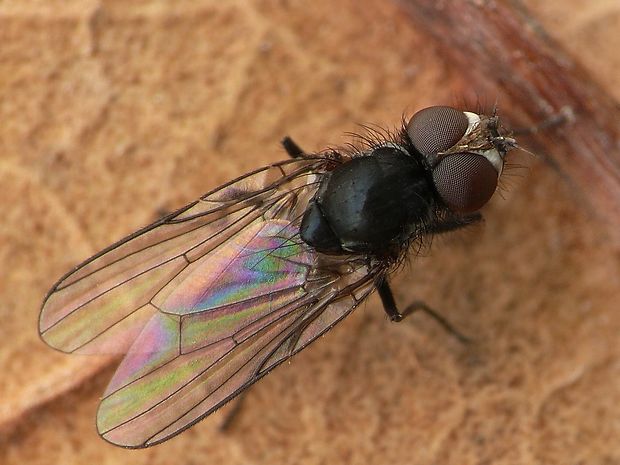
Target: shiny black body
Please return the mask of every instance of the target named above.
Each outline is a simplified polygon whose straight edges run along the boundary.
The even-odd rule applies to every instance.
[[[495,163],[502,163],[507,151],[517,145],[515,140],[500,133],[498,118],[465,113],[450,107],[437,106],[424,109],[416,113],[398,134],[387,134],[386,139],[364,139],[368,144],[364,150],[353,150],[344,156],[336,151],[329,153],[335,164],[324,172],[318,173],[321,177],[317,192],[305,210],[300,227],[300,238],[318,252],[337,255],[356,254],[368,257],[368,264],[383,267],[385,271],[376,281],[375,285],[386,313],[392,321],[399,321],[419,310],[428,314],[459,340],[466,342],[467,338],[454,329],[441,315],[423,302],[415,301],[401,311],[397,305],[387,279],[388,270],[404,258],[411,244],[417,242],[422,245],[425,238],[467,227],[483,220],[478,210],[493,196],[501,169],[491,162],[493,151],[497,157]],[[281,143],[292,158],[312,157],[287,136]]]
[[[302,239],[317,250],[324,253],[354,252],[378,256],[386,256],[398,251],[416,229],[420,229],[433,215],[436,203],[431,172],[424,164],[421,153],[412,153],[390,146],[376,148],[366,155],[359,156],[340,165],[324,176],[316,195],[309,205],[303,218],[300,231]]]

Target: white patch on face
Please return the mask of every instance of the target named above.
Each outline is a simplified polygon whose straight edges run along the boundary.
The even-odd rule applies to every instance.
[[[504,162],[497,149],[493,148],[488,150],[482,151],[472,151],[472,153],[476,153],[485,157],[493,166],[498,172],[498,176],[502,174],[503,166]],[[464,112],[469,121],[468,127],[465,133],[465,136],[469,134],[479,126],[481,119],[479,115],[471,112]]]
[[[462,113],[464,113],[468,120],[468,127],[464,135],[465,136],[469,135],[479,124],[481,120],[479,115],[476,114],[471,112],[466,112],[466,111]]]
[[[497,149],[494,148],[489,150],[477,152],[473,152],[479,154],[485,157],[493,166],[497,171],[500,176],[503,169],[504,162]]]

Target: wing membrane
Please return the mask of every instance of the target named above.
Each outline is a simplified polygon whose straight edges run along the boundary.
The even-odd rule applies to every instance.
[[[331,257],[317,254],[299,238],[299,226],[304,209],[317,187],[316,174],[324,171],[326,159],[305,159],[281,163],[256,171],[208,194],[188,206],[117,243],[79,266],[56,284],[44,302],[40,320],[40,332],[46,343],[69,353],[126,353],[104,395],[97,414],[97,428],[104,439],[127,448],[146,447],[163,441],[194,424],[331,328],[372,291],[374,281],[383,270],[370,267],[362,257]]]
[[[171,325],[184,331],[183,317],[161,314],[150,332],[142,334],[135,356],[131,350],[117,371],[100,405],[98,416],[98,429],[105,440],[128,447],[146,447],[163,441],[187,428],[217,408],[279,364],[317,338],[350,312],[372,289],[374,279],[361,264],[358,269],[333,280],[326,278],[321,285],[305,292],[302,285],[290,289],[287,297],[277,301],[267,314],[228,336],[186,353],[173,336],[167,342],[171,350],[164,361],[161,353],[153,353],[152,357],[144,357],[144,343],[149,340],[157,340],[151,333],[173,334],[160,329],[164,325]],[[206,326],[204,332],[207,336],[210,331]]]
[[[43,304],[39,322],[40,335],[49,345],[65,352],[92,353],[125,353],[139,331],[157,310],[150,301],[164,285],[172,280],[189,265],[251,223],[268,214],[270,209],[284,208],[289,204],[294,208],[296,195],[313,193],[312,174],[320,169],[325,160],[313,159],[284,162],[260,169],[207,194],[192,204],[132,235],[89,259],[59,281],[48,294]],[[106,336],[115,333],[115,338]]]

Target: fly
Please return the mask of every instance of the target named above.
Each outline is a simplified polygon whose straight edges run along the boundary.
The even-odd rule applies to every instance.
[[[495,193],[507,151],[517,146],[494,116],[486,116],[437,105],[419,111],[392,137],[366,138],[363,147],[307,153],[288,137],[282,143],[291,158],[253,171],[210,192],[190,204],[119,241],[77,266],[54,285],[43,302],[39,323],[40,336],[48,345],[67,353],[125,354],[100,401],[97,416],[97,431],[107,441],[127,448],[141,448],[164,442],[204,418],[334,326],[377,289],[390,320],[399,321],[413,310],[399,311],[386,279],[413,245],[435,234],[457,230],[482,220],[479,211]],[[423,308],[449,329],[447,322],[427,308]]]

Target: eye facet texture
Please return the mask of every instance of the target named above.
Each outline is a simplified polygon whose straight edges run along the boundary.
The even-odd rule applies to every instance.
[[[452,147],[464,136],[469,124],[468,118],[463,112],[447,106],[432,106],[424,109],[416,113],[411,119],[407,125],[407,133],[415,148],[421,153],[426,156],[433,155],[446,150]]]
[[[456,212],[466,213],[476,211],[489,201],[497,186],[498,174],[495,168],[484,156],[470,153],[458,153],[442,158],[433,171],[433,178],[435,186],[442,199],[450,209]]]

